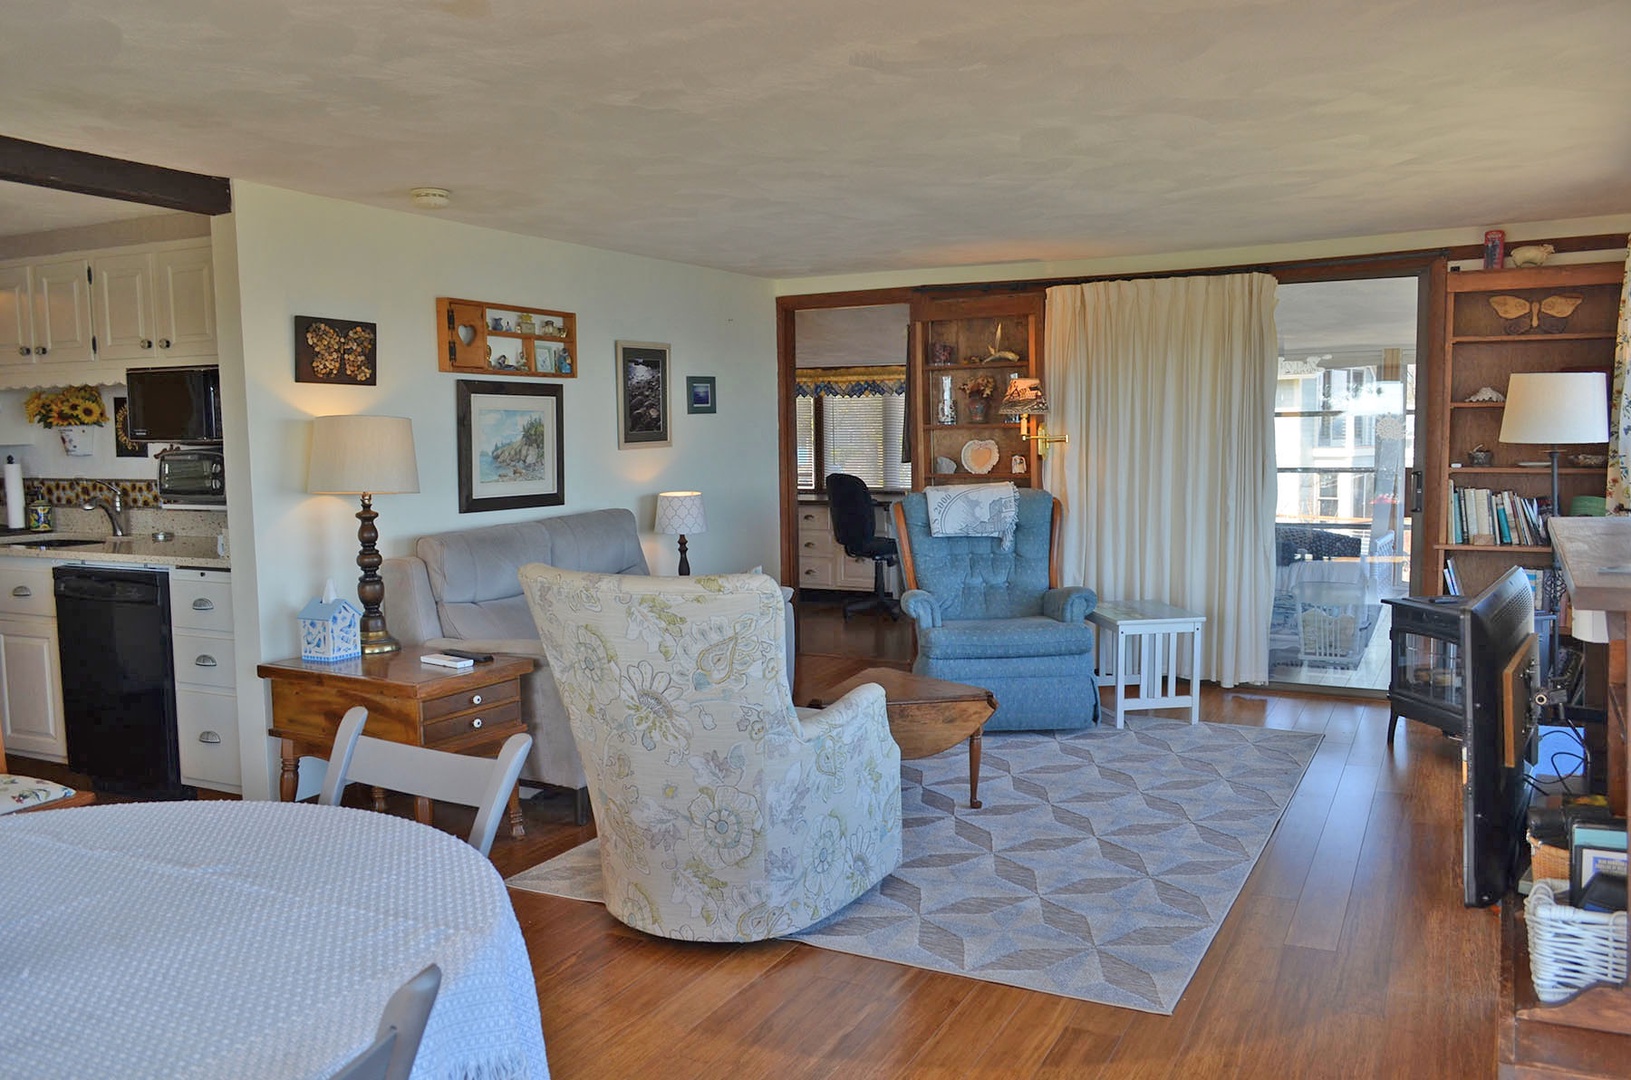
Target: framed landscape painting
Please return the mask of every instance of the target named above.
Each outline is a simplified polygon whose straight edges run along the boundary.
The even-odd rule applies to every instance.
[[[564,439],[561,385],[555,384],[462,380],[457,382],[457,414],[459,514],[564,504]]]
[[[620,449],[670,446],[669,371],[670,347],[666,344],[618,341],[616,347],[618,370],[618,445]]]

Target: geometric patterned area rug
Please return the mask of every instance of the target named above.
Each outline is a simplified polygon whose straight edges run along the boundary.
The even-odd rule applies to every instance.
[[[1086,1000],[1170,1015],[1290,800],[1322,737],[1313,733],[1134,717],[1123,730],[1107,726],[1069,733],[993,733],[984,737],[980,810],[968,809],[967,746],[903,764],[903,864],[847,908],[791,938],[816,946]],[[600,902],[599,844],[592,841],[509,879],[514,888]]]

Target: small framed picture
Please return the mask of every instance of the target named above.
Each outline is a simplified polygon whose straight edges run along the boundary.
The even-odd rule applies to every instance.
[[[671,446],[669,404],[669,367],[670,345],[656,343],[619,341],[615,344],[618,369],[618,445],[620,449]]]
[[[686,382],[687,413],[717,413],[716,388],[716,378],[712,376],[688,376]]]

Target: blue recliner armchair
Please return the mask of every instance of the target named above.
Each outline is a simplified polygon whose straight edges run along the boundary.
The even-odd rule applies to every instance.
[[[1085,619],[1098,603],[1095,591],[1084,587],[1059,587],[1056,551],[1060,503],[1045,490],[1020,490],[1013,551],[1003,552],[997,537],[931,536],[924,493],[907,494],[893,509],[906,587],[900,604],[917,624],[918,650],[913,672],[990,689],[1000,704],[984,730],[1074,729],[1096,722],[1099,708],[1095,663],[1095,630]]]

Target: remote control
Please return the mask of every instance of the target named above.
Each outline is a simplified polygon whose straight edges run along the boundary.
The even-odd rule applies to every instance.
[[[490,653],[470,651],[459,649],[450,648],[442,650],[444,655],[470,660],[474,663],[491,663],[494,656]]]
[[[474,666],[473,660],[463,658],[442,653],[433,653],[424,655],[420,659],[421,663],[426,664],[456,669],[470,668]]]

